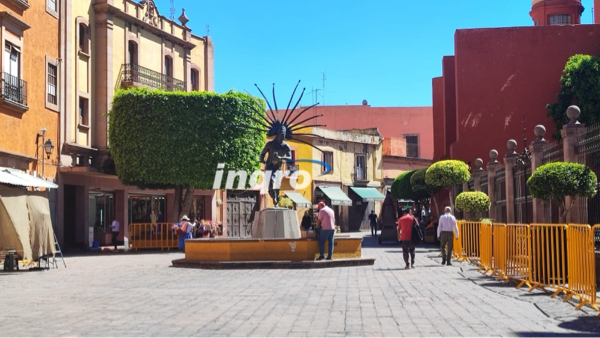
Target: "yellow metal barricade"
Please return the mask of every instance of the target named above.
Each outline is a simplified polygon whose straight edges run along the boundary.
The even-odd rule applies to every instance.
[[[525,224],[507,224],[506,229],[506,261],[505,272],[507,277],[505,283],[511,280],[517,282],[517,288],[520,288],[524,284],[530,287],[529,281],[530,279],[530,238],[529,225]]]
[[[477,263],[480,259],[479,250],[479,242],[480,230],[481,222],[471,222],[459,221],[459,239],[461,240],[462,256],[463,259],[473,263]]]
[[[493,232],[492,224],[486,223],[481,223],[479,226],[479,239],[478,237],[480,261],[479,271],[483,270],[483,274],[487,274],[488,272],[492,270],[492,240]]]
[[[129,225],[130,244],[132,249],[136,250],[141,249],[156,249],[167,250],[178,247],[178,237],[173,229],[172,230],[174,223],[158,223],[154,224],[146,223],[134,223]]]
[[[493,252],[492,271],[492,275],[498,275],[496,281],[503,278],[508,281],[507,270],[507,228],[506,224],[494,223],[492,227],[492,236],[493,242],[492,246]]]
[[[463,235],[459,233],[459,237],[458,239],[454,233],[453,238],[453,249],[452,256],[455,260],[460,261],[464,261],[465,259],[462,254],[461,239],[459,238]]]
[[[587,303],[596,310],[600,310],[596,305],[595,257],[594,246],[594,231],[589,225],[573,224],[569,224],[567,230],[567,246],[568,268],[568,285],[569,295],[565,298],[565,302],[573,296],[580,300],[580,304],[575,309],[579,309]],[[598,227],[597,224],[594,228]]]
[[[568,266],[567,257],[567,225],[561,224],[530,224],[530,253],[531,257],[530,270],[530,279],[531,286],[529,292],[538,287],[546,292],[545,287],[549,287],[556,290],[551,297],[553,297],[562,292],[568,295],[568,289],[567,270]]]

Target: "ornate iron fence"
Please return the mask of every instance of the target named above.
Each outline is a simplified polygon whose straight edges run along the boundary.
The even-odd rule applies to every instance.
[[[487,195],[489,195],[488,182],[488,178],[487,174],[485,175],[483,175],[480,179],[480,191],[486,194]],[[485,218],[490,218],[489,211],[488,209],[487,211],[483,212],[483,217]]]
[[[558,142],[556,143],[551,143],[546,146],[543,151],[542,165],[543,164],[554,162],[564,161],[564,150],[562,142]]]
[[[494,183],[495,185],[495,200],[496,208],[495,222],[502,223],[506,222],[507,207],[506,202],[505,168],[502,168],[498,170],[497,169]]]
[[[527,188],[526,182],[531,175],[531,167],[528,165],[521,165],[513,167],[514,187],[514,203],[515,219],[516,223],[529,223],[533,218],[533,211],[532,198]]]
[[[586,128],[586,132],[581,134],[576,145],[575,150],[577,156],[578,162],[586,165],[595,173],[597,177],[600,177],[600,124],[596,124]],[[600,224],[600,194],[597,193],[592,199],[581,199],[580,218],[580,223],[593,224]],[[597,248],[600,247],[600,242],[597,243]],[[600,238],[596,238],[596,241],[600,241]]]
[[[155,89],[161,88],[168,91],[187,91],[187,86],[185,82],[147,68],[134,64],[122,64],[119,76],[119,81],[116,85],[119,87],[124,84],[132,85],[137,84]]]

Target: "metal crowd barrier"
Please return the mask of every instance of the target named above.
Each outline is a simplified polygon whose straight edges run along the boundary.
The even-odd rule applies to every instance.
[[[483,270],[483,274],[487,274],[488,272],[492,270],[492,259],[493,255],[492,250],[492,243],[493,231],[492,224],[486,223],[480,223],[478,228],[480,228],[478,241],[479,245],[479,251],[480,265],[478,271]]]
[[[459,239],[458,237],[457,239],[455,234],[453,234],[453,244],[452,257],[456,260],[458,261],[462,261],[467,260],[462,257],[462,252],[461,239],[462,235],[460,232],[460,227],[459,229]]]
[[[600,224],[593,226],[577,224],[507,224],[493,224],[459,221],[460,237],[454,240],[453,258],[457,261],[467,261],[480,264],[478,270],[486,274],[491,271],[493,276],[498,275],[496,280],[504,279],[503,283],[514,281],[519,289],[523,285],[527,285],[530,291],[538,288],[544,291],[548,288],[555,290],[551,297],[564,293],[566,302],[574,296],[581,302],[575,308],[579,309],[586,304],[599,311],[596,294],[596,282],[595,249],[600,231]]]
[[[504,282],[508,281],[507,270],[507,228],[506,224],[499,224],[492,224],[492,272],[491,276],[498,275],[496,280],[505,279]]]
[[[517,288],[519,288],[524,284],[531,287],[529,283],[530,279],[530,270],[529,225],[525,224],[508,224],[506,227],[506,273],[508,280],[514,280],[517,284]]]
[[[566,301],[574,296],[580,300],[580,304],[575,309],[579,309],[587,303],[596,310],[600,310],[596,305],[596,286],[594,238],[594,231],[589,225],[575,224],[569,224],[567,228],[568,287],[569,293],[565,300]]]
[[[478,262],[480,258],[479,251],[479,239],[481,222],[472,222],[458,221],[459,233],[459,240],[461,241],[462,255],[463,260],[465,260],[474,263]]]
[[[530,265],[530,280],[531,286],[529,292],[538,287],[546,292],[545,286],[556,290],[551,297],[555,296],[561,292],[567,294],[568,287],[567,272],[567,242],[566,237],[567,229],[567,225],[561,224],[530,224],[530,241],[529,241],[531,260]]]
[[[146,223],[133,223],[128,226],[131,248],[135,250],[142,249],[155,249],[168,250],[172,248],[178,248],[178,237],[172,228],[175,223],[158,223],[154,224]]]

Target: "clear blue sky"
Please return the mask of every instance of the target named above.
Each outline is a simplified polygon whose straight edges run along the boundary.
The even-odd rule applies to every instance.
[[[225,1],[175,0],[175,19],[181,14],[181,7],[185,8],[194,35],[205,36],[207,24],[215,49],[215,90],[220,93],[233,89],[259,95],[253,83],[258,84],[265,93],[271,92],[271,84],[275,83],[279,107],[285,106],[297,81],[302,80],[299,88],[306,87],[304,105],[312,104],[316,96],[309,91],[317,90],[318,103],[329,105],[360,104],[365,98],[371,106],[431,106],[431,79],[441,75],[441,60],[443,55],[454,55],[454,33],[456,29],[519,26],[533,26],[529,13],[531,6],[531,0],[388,0],[384,1],[320,0],[289,1],[285,0],[233,0]],[[581,23],[592,23],[592,0],[583,0],[584,11]],[[155,0],[161,14],[170,17],[170,0]],[[323,92],[323,72],[325,81]]]

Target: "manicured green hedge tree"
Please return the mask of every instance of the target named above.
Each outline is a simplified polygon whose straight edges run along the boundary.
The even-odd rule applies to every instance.
[[[456,198],[455,206],[457,210],[465,211],[476,215],[476,214],[490,209],[491,203],[489,197],[485,193],[478,191],[473,191],[471,192],[461,192]]]
[[[560,80],[561,88],[557,95],[557,99],[555,103],[547,104],[548,114],[554,120],[556,127],[556,131],[553,135],[554,138],[561,139],[560,132],[563,125],[569,121],[566,112],[567,108],[572,105],[576,105],[580,108],[581,114],[578,120],[588,125],[600,122],[600,117],[597,113],[600,109],[600,57],[588,55],[577,54],[571,57],[567,62]]]
[[[462,161],[456,160],[444,160],[432,164],[426,171],[425,180],[426,184],[433,186],[444,187],[448,189],[450,203],[454,208],[452,192],[454,186],[463,184],[469,181],[470,177],[469,166]]]
[[[411,185],[410,181],[412,176],[416,171],[407,171],[399,174],[393,182],[391,188],[392,197],[397,200],[403,199],[408,200],[414,200],[415,198]]]
[[[428,185],[425,181],[426,172],[428,168],[419,169],[415,171],[410,180],[411,182],[411,187],[414,194],[418,196],[421,201],[427,201],[426,209],[429,210],[429,201],[433,200],[436,208],[437,215],[439,215],[439,208],[435,196],[441,187]]]
[[[597,176],[587,166],[578,163],[564,162],[553,162],[541,166],[536,169],[528,180],[527,185],[533,197],[546,201],[552,201],[558,205],[560,212],[560,221],[564,222],[567,215],[576,199],[581,197],[586,198],[590,198],[594,197],[597,191]],[[565,197],[572,197],[567,205]]]
[[[124,184],[137,186],[142,189],[175,189],[175,211],[172,220],[177,221],[181,215],[182,210],[189,210],[194,188],[203,189],[212,189],[218,163],[225,163],[225,174],[228,169],[252,172],[260,167],[259,156],[265,141],[265,133],[241,128],[242,125],[258,126],[254,119],[262,119],[259,112],[264,112],[264,104],[244,93],[230,92],[223,94],[196,91],[192,92],[168,92],[160,90],[134,89],[118,90],[113,99],[112,110],[109,114],[109,133],[110,151],[115,163],[118,177]],[[187,189],[182,203],[181,196],[184,189]]]

